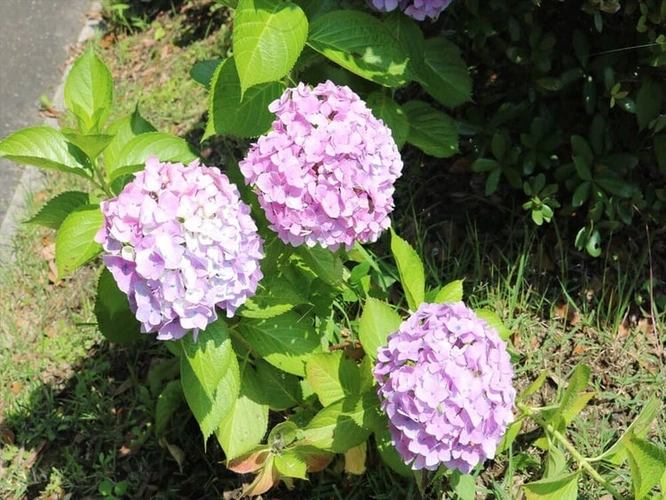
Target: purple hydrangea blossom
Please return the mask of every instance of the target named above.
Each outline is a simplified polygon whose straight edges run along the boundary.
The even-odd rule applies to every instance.
[[[170,340],[181,338],[191,329],[195,336],[209,324],[217,319],[216,306],[224,308],[229,316],[255,292],[262,275],[259,263],[263,255],[263,243],[250,216],[250,208],[240,200],[238,189],[219,170],[201,165],[197,159],[186,167],[180,163],[162,163],[155,157],[146,159],[146,165],[116,198],[101,203],[105,223],[95,237],[105,250],[104,261],[121,290],[128,295],[131,308],[140,322],[142,333],[157,332],[157,339]]]
[[[366,242],[375,241],[390,224],[389,214],[393,208],[394,181],[400,176],[403,165],[398,148],[389,129],[382,121],[375,118],[365,104],[350,88],[326,81],[313,89],[300,82],[296,88],[291,88],[269,106],[270,111],[276,113],[273,129],[253,144],[240,166],[247,183],[254,187],[271,227],[284,242],[297,246],[304,243],[311,247],[317,245],[334,250],[343,244],[349,249],[355,241]]]
[[[383,12],[390,12],[398,8],[407,15],[418,21],[424,21],[427,17],[436,20],[440,13],[446,9],[451,4],[452,0],[371,0],[371,5],[377,10]]]
[[[379,349],[374,370],[382,409],[387,413],[393,443],[404,460],[415,470],[422,469],[435,470],[441,464],[468,474],[477,464],[493,457],[509,423],[513,421],[512,409],[516,393],[512,383],[513,371],[505,343],[494,329],[461,302],[445,304],[422,304],[388,339],[388,345]]]

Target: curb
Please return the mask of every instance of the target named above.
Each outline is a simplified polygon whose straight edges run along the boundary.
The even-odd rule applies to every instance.
[[[21,225],[30,214],[26,213],[30,197],[45,186],[47,177],[45,172],[41,169],[30,165],[23,165],[23,172],[6,213],[0,224],[0,268],[13,262],[15,258],[14,247],[14,238],[18,232]],[[101,15],[90,16],[91,13],[100,14],[103,8],[99,1],[93,1],[83,15],[87,17],[84,25],[80,32],[74,45],[80,45],[94,38],[99,32],[103,31],[103,24],[101,20]],[[59,112],[63,112],[66,110],[64,102],[64,88],[66,79],[73,63],[69,63],[65,68],[59,84],[52,99],[53,108]],[[45,118],[43,124],[53,128],[59,129],[57,118]]]

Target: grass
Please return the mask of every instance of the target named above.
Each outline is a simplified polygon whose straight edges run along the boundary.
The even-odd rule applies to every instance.
[[[164,438],[158,441],[153,430],[157,395],[170,376],[156,377],[156,366],[166,367],[171,355],[149,338],[131,347],[110,346],[95,329],[92,296],[99,267],[91,264],[62,281],[49,278],[49,252],[54,233],[26,224],[14,242],[16,261],[0,271],[0,370],[4,382],[0,388],[0,498],[110,497],[157,498],[231,497],[251,478],[230,474],[221,464],[223,453],[211,439],[205,452],[197,425],[184,407],[174,416]],[[593,262],[576,253],[562,237],[567,231],[554,225],[539,229],[525,224],[520,210],[503,209],[468,195],[461,178],[442,178],[441,168],[437,171],[410,172],[411,183],[398,187],[396,227],[424,256],[433,287],[464,276],[466,295],[472,306],[496,310],[510,330],[518,387],[524,388],[546,370],[549,374],[543,387],[528,402],[536,407],[553,404],[576,365],[583,362],[592,368],[591,389],[598,393],[569,429],[568,436],[587,455],[597,455],[614,441],[653,394],[666,400],[665,372],[654,348],[655,335],[648,326],[647,252],[638,244],[633,252],[610,245],[603,260]],[[145,30],[129,34],[118,31],[97,41],[97,50],[116,78],[116,118],[132,112],[138,101],[143,114],[160,130],[187,137],[208,158],[221,159],[214,143],[199,144],[206,110],[206,92],[189,78],[188,70],[196,60],[227,56],[229,37],[224,16],[211,14],[209,1],[178,2],[155,17],[145,16]],[[308,482],[298,481],[291,492],[280,486],[271,495],[276,498],[413,498],[419,495],[413,482],[397,476],[370,452],[366,475],[346,475],[340,460]],[[489,498],[512,498],[519,484],[540,476],[545,454],[521,441],[509,461],[504,455],[480,474],[477,482]],[[29,206],[32,212],[56,192],[72,188],[68,179],[53,175],[45,191],[36,193]],[[581,483],[580,498],[599,498],[601,492],[592,481]],[[428,188],[436,180],[451,186],[443,198],[434,199]],[[666,422],[658,421],[649,436],[663,443],[666,438]],[[664,308],[654,317],[656,332],[664,332]],[[446,485],[440,481],[426,496],[437,498]],[[385,238],[372,249],[377,255],[386,255]]]

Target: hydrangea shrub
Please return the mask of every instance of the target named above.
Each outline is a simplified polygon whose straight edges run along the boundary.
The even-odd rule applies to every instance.
[[[328,81],[312,88],[302,83],[286,92],[268,107],[276,116],[272,130],[252,145],[246,157],[239,165],[247,183],[254,187],[272,228],[284,242],[297,246],[304,243],[311,247],[317,245],[334,250],[341,245],[350,248],[356,242],[373,242],[390,226],[389,214],[393,208],[394,183],[401,174],[403,163],[390,129],[380,120],[374,117],[363,101],[350,88]]]
[[[516,393],[512,384],[513,370],[505,343],[493,329],[462,302],[443,304],[424,303],[401,324],[398,330],[389,336],[387,345],[379,349],[374,371],[383,410],[387,413],[394,445],[404,460],[416,470],[422,469],[435,470],[442,464],[467,474],[477,465],[494,456],[498,445],[513,417],[512,410]]]
[[[95,238],[105,249],[104,262],[114,277],[120,289],[128,295],[131,308],[140,322],[144,333],[157,332],[157,339],[170,340],[181,338],[190,330],[196,334],[217,318],[216,306],[225,309],[228,317],[255,292],[261,277],[262,239],[258,236],[256,224],[250,216],[250,207],[241,201],[238,190],[219,170],[201,165],[197,160],[189,164],[161,162],[155,157],[149,157],[144,167],[117,197],[101,203],[105,223]]]
[[[391,12],[398,8],[407,15],[412,18],[419,21],[424,21],[426,18],[435,19],[451,4],[452,0],[371,0],[371,5],[380,12]]]

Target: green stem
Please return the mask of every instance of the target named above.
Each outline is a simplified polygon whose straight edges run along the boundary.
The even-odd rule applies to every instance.
[[[577,450],[572,443],[553,426],[544,420],[532,409],[521,403],[516,403],[517,407],[526,415],[532,419],[551,434],[554,438],[558,440],[570,454],[579,464],[593,479],[601,485],[617,500],[621,500],[624,498],[607,480],[602,477],[590,463],[590,461]]]
[[[93,172],[97,178],[96,182],[94,178],[91,178],[91,181],[101,189],[103,190],[106,195],[110,198],[115,197],[104,177],[97,161],[93,160]]]

